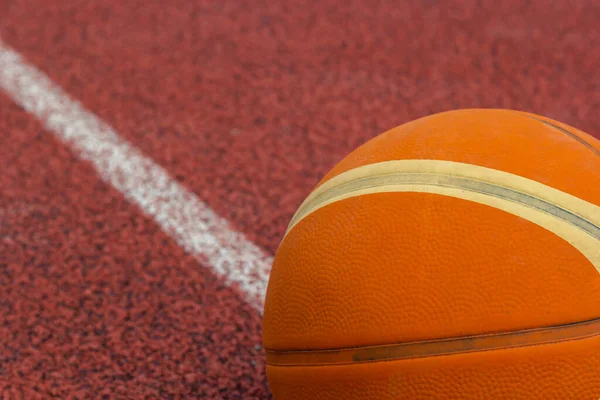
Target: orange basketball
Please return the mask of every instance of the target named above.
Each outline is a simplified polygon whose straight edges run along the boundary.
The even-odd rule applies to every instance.
[[[413,121],[384,133],[352,152],[326,175],[295,213],[277,252],[269,281],[263,323],[268,378],[275,400],[364,399],[600,399],[600,142],[577,129],[541,116],[509,110],[462,110],[442,113]]]

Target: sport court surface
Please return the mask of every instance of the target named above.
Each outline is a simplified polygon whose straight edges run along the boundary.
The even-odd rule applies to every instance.
[[[600,4],[594,0],[566,1],[291,1],[63,1],[59,2],[0,0],[0,289],[0,398],[269,398],[261,346],[260,309],[270,261],[293,212],[322,175],[352,149],[377,134],[412,119],[455,108],[490,107],[521,109],[554,118],[600,137],[600,30]]]

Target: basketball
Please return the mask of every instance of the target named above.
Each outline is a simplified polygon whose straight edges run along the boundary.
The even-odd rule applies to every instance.
[[[323,177],[294,214],[277,251],[270,275],[263,318],[263,336],[269,385],[276,400],[366,399],[600,399],[600,140],[563,123],[531,113],[496,109],[467,109],[440,113],[409,122],[375,137],[352,152]]]

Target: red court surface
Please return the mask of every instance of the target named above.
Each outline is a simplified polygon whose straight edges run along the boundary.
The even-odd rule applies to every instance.
[[[596,1],[337,1],[80,1],[0,0],[0,39],[151,159],[268,254],[273,255],[293,212],[322,175],[353,148],[381,132],[424,115],[457,108],[486,107],[519,109],[549,116],[600,137],[600,29],[600,4]],[[0,398],[200,398],[231,399],[270,398],[264,371],[259,312],[245,301],[243,294],[185,251],[117,190],[99,179],[96,172],[0,90],[0,361]]]

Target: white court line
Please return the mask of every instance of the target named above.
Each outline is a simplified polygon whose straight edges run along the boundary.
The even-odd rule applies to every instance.
[[[179,184],[163,169],[133,146],[122,139],[109,125],[87,110],[78,102],[70,97],[44,74],[26,62],[20,55],[0,41],[0,88],[9,94],[14,101],[40,120],[43,125],[59,139],[73,149],[79,157],[92,163],[103,180],[117,189],[131,202],[135,204],[148,216],[154,219],[158,225],[182,247],[200,261],[207,264],[230,284],[238,284],[245,293],[247,301],[262,313],[264,299],[272,258],[238,232],[232,230],[227,221],[219,216],[192,193]]]

